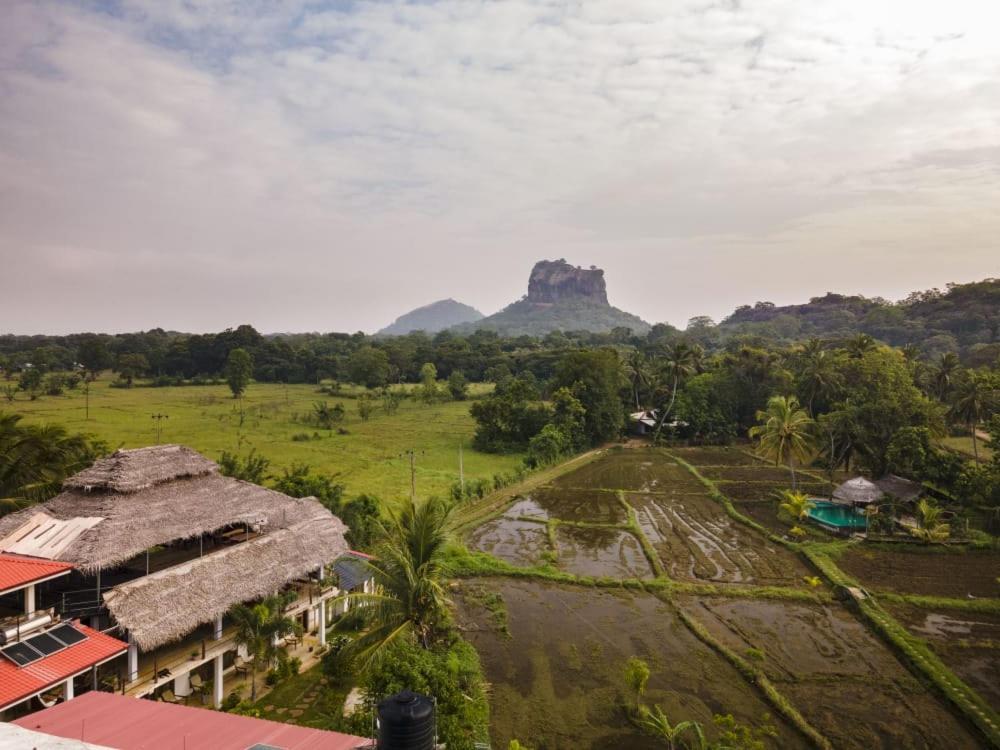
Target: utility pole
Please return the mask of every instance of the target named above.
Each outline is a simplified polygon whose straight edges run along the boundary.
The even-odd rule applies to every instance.
[[[166,414],[158,413],[152,415],[151,414],[151,418],[156,421],[156,444],[159,444],[161,439],[162,425],[162,420],[170,417]]]
[[[463,446],[461,440],[459,443],[459,464],[460,486],[463,498],[464,496],[464,488],[465,490],[464,478]]]
[[[85,369],[83,372],[83,378],[85,397],[85,421],[89,421],[89,397],[90,383],[89,374]]]
[[[415,466],[416,450],[411,449],[399,455],[401,456],[407,456],[409,460],[410,472],[410,495],[411,501],[415,501],[416,497]]]

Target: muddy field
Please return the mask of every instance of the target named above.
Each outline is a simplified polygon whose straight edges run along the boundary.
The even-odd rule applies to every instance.
[[[1000,711],[1000,615],[993,615],[950,610],[930,610],[904,605],[889,605],[890,612],[915,635],[925,640],[948,667],[982,696],[996,710]]]
[[[762,465],[761,460],[754,457],[738,447],[678,447],[669,449],[671,453],[676,455],[685,461],[696,466],[747,466]]]
[[[719,504],[703,493],[666,498],[658,495],[630,494],[626,499],[636,511],[640,527],[656,551],[668,575],[676,580],[703,581],[765,585],[802,585],[803,576],[811,574],[809,569],[794,553],[771,542],[761,535],[729,518]]]
[[[504,516],[488,522],[474,530],[468,540],[470,548],[489,553],[500,559],[515,565],[524,566],[533,566],[540,563],[544,552],[549,549],[547,531],[544,524]]]
[[[651,578],[653,573],[639,542],[631,533],[617,529],[599,528],[588,528],[560,525],[556,533],[559,568],[575,575],[596,577],[629,578]]]
[[[676,485],[694,481],[689,472],[660,451],[641,449],[611,451],[606,456],[558,478],[551,485],[558,489],[577,489],[592,490],[596,489],[650,492],[668,491]]]
[[[897,660],[890,650],[840,605],[825,606],[761,600],[699,599],[690,598],[680,603],[730,649],[758,663],[812,725],[831,740],[836,748],[980,748],[979,738],[970,731]]]
[[[913,551],[911,547],[880,547],[867,546],[851,548],[836,561],[840,568],[857,579],[865,586],[874,590],[888,590],[906,593],[962,598],[972,595],[978,597],[1000,597],[1000,552],[986,551]]]
[[[626,512],[615,491],[596,489],[566,489],[554,487],[541,487],[531,492],[528,499],[548,517],[569,521],[579,521],[610,524],[623,524],[627,522]]]
[[[641,750],[664,747],[639,733],[630,723],[623,708],[628,699],[621,674],[625,660],[634,655],[649,661],[652,671],[644,701],[661,706],[673,721],[692,719],[705,723],[711,734],[712,718],[715,713],[731,713],[740,721],[758,723],[770,708],[729,664],[693,636],[678,620],[669,606],[652,597],[598,589],[566,587],[536,582],[491,579],[480,583],[504,597],[510,638],[497,633],[486,610],[462,598],[462,588],[477,585],[475,581],[463,582],[454,596],[458,606],[458,622],[479,652],[491,687],[492,746],[502,748],[514,737],[538,750],[630,748]],[[779,734],[772,747],[801,748],[808,745],[793,729],[774,718]]]
[[[750,481],[732,481],[716,480],[715,484],[720,492],[735,502],[750,501],[754,502],[767,499],[774,499],[777,492],[790,489],[790,484],[786,481],[782,482]],[[830,495],[830,486],[824,483],[812,482],[800,482],[796,485],[798,490],[810,496],[825,498]]]

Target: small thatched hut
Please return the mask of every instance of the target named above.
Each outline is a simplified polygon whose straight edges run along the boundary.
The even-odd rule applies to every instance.
[[[863,506],[879,502],[885,494],[904,502],[911,502],[918,499],[922,491],[921,485],[896,475],[888,475],[880,479],[873,481],[861,476],[855,477],[842,483],[833,491],[833,498],[835,502],[856,506]]]

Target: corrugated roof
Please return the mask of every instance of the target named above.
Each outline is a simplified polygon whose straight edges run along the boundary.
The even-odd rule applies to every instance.
[[[24,557],[17,555],[0,553],[0,594],[23,587],[33,582],[65,574],[73,568],[71,564],[40,559]]]
[[[34,750],[114,750],[114,749],[73,739],[58,737],[30,730],[8,723],[0,723],[0,750],[23,750],[27,748]]]
[[[57,685],[72,676],[127,651],[127,644],[112,637],[91,629],[78,623],[73,624],[87,639],[38,660],[20,668],[6,659],[0,658],[0,709],[13,705],[28,697]]]
[[[339,582],[339,588],[345,591],[352,591],[360,586],[366,581],[374,577],[374,573],[366,561],[372,559],[369,555],[350,551],[336,560],[333,567],[338,576]]]
[[[56,558],[84,532],[105,520],[101,517],[73,517],[66,519],[57,519],[43,512],[33,513],[30,518],[0,541],[0,550],[25,555],[47,558]]]
[[[371,741],[354,736],[215,711],[92,691],[70,701],[19,719],[13,722],[22,727],[62,737],[71,737],[123,750],[246,750],[256,744],[264,744],[288,750],[352,750],[359,747],[371,747]]]

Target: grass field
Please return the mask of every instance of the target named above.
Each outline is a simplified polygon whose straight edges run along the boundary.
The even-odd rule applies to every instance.
[[[947,447],[960,452],[971,458],[975,455],[973,444],[971,436],[966,437],[948,437],[941,440],[942,444]],[[982,461],[988,461],[992,459],[993,455],[991,444],[988,440],[978,439],[978,448],[979,456]]]
[[[90,420],[85,420],[85,396],[79,389],[62,396],[43,396],[31,402],[22,395],[12,403],[0,403],[0,409],[23,414],[26,423],[61,423],[73,432],[84,432],[107,442],[111,448],[146,446],[157,442],[155,414],[164,414],[160,442],[186,444],[216,461],[223,450],[245,454],[252,449],[270,460],[273,475],[297,461],[309,464],[313,470],[333,475],[345,485],[348,498],[366,491],[390,503],[408,496],[410,481],[408,450],[415,450],[417,494],[421,496],[444,495],[459,475],[459,443],[463,443],[465,478],[486,478],[517,467],[522,456],[483,454],[470,448],[475,423],[469,414],[469,402],[447,401],[426,406],[415,399],[404,399],[395,415],[386,415],[380,406],[366,423],[359,418],[355,398],[322,395],[314,385],[251,384],[244,399],[242,426],[239,406],[225,385],[206,386],[110,388],[111,377],[106,375],[90,387]],[[349,434],[318,430],[302,421],[317,400],[343,404],[347,416],[341,425]],[[304,433],[314,439],[293,442],[293,435]],[[488,386],[475,385],[471,394],[481,394]]]

